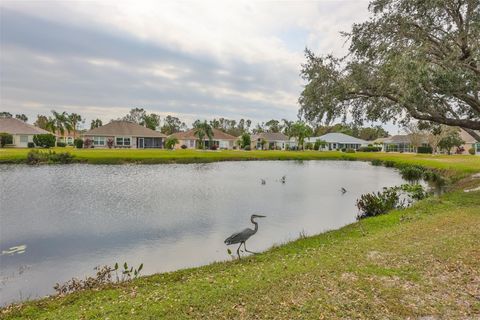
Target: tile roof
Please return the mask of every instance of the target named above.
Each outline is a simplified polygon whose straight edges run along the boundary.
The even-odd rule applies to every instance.
[[[308,139],[309,142],[314,142],[317,140],[322,140],[328,143],[352,144],[368,144],[368,142],[364,140],[354,137],[341,133],[336,132],[338,133],[328,133],[324,135],[317,137],[313,137]]]
[[[162,133],[142,126],[133,122],[116,120],[97,128],[92,129],[82,134],[88,136],[125,136],[148,137],[166,137],[166,135]]]
[[[402,143],[407,144],[411,143],[410,135],[395,135],[385,139],[383,143],[390,144],[395,144]],[[426,137],[424,137],[421,139],[422,143],[426,143],[428,142]]]
[[[196,129],[194,128],[183,132],[178,132],[171,135],[170,136],[176,138],[180,140],[195,140],[199,138],[195,135]],[[213,139],[216,140],[237,140],[237,138],[222,131],[214,128],[212,129],[213,133]],[[208,137],[205,138],[208,139]]]
[[[252,136],[252,141],[254,141],[258,139],[264,139],[267,141],[288,141],[289,139],[286,135],[280,132],[272,133],[274,132],[262,132],[264,133],[259,133]]]
[[[11,134],[25,134],[29,135],[42,134],[46,134],[51,133],[43,129],[39,128],[15,118],[0,118],[0,132],[5,132]]]

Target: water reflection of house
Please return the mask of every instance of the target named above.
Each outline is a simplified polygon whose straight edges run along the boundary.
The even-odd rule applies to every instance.
[[[0,132],[5,133],[12,135],[12,147],[28,147],[28,143],[33,143],[33,136],[39,134],[50,134],[50,132],[34,126],[15,118],[0,118]]]
[[[257,149],[262,150],[260,149],[271,150],[283,150],[287,149],[293,145],[297,146],[295,142],[290,140],[286,135],[280,132],[262,132],[264,133],[259,133],[252,135],[251,140],[251,149]]]
[[[83,134],[83,138],[92,140],[92,145],[96,148],[108,148],[108,142],[111,141],[113,148],[135,148],[139,149],[148,148],[163,148],[163,144],[166,137],[163,133],[147,128],[132,122],[115,120],[103,126],[89,130]]]
[[[235,141],[237,140],[237,138],[222,131],[217,129],[213,128],[213,136],[211,140],[206,135],[204,138],[204,144],[205,148],[210,149],[213,145],[220,149],[233,149]],[[181,148],[183,145],[190,149],[194,149],[199,147],[198,145],[199,139],[196,133],[196,129],[195,128],[182,132],[178,132],[171,135],[168,137],[174,137],[178,139],[179,143],[175,145],[175,148]]]
[[[324,135],[316,137],[311,137],[305,140],[305,143],[309,142],[313,144],[317,141],[321,141],[325,142],[324,146],[319,150],[331,150],[352,149],[357,150],[363,146],[368,146],[368,142],[364,140],[342,133],[328,133]]]

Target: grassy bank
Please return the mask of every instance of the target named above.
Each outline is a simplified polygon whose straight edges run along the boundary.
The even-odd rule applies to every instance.
[[[160,163],[187,163],[244,160],[336,160],[371,160],[376,159],[393,161],[397,163],[414,164],[440,169],[461,171],[465,173],[472,173],[480,170],[480,157],[468,155],[438,155],[416,154],[384,153],[367,153],[363,152],[351,153],[346,153],[334,151],[325,152],[311,151],[296,152],[292,151],[229,151],[225,150],[219,151],[181,150],[170,151],[149,149],[145,150],[131,149],[85,149],[63,148],[52,148],[56,152],[63,152],[67,151],[74,155],[74,161],[93,164],[108,164],[141,163],[149,164]],[[29,149],[0,149],[0,163],[25,163]]]
[[[1,317],[5,319],[176,319],[188,318],[209,319],[250,319],[254,318],[281,319],[383,318],[396,319],[430,316],[450,319],[480,316],[480,191],[467,193],[459,190],[421,201],[411,208],[364,220],[338,230],[302,239],[238,261],[211,264],[203,267],[144,277],[122,285],[108,287],[97,291],[85,291],[59,298],[51,298],[27,303],[2,310]],[[424,166],[449,170],[457,176],[480,171],[480,159],[465,157],[438,157],[392,154],[357,154],[351,155],[358,159],[374,156],[386,160],[420,164]],[[480,184],[480,179],[459,181],[456,187],[472,187]],[[320,153],[326,157],[340,158],[340,153]],[[285,153],[304,156],[311,153]],[[270,153],[259,152],[265,156]]]

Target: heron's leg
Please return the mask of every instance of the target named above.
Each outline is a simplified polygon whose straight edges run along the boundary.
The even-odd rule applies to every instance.
[[[246,242],[242,243],[244,244],[245,251],[251,253],[256,254],[256,252],[254,252],[247,250],[246,246]]]
[[[243,244],[245,243],[243,242],[241,242],[237,250],[237,254],[239,259],[240,259],[240,252],[239,252],[242,245]]]

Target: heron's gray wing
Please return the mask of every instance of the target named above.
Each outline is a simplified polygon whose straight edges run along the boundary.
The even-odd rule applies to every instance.
[[[240,232],[232,234],[231,236],[226,239],[225,239],[224,243],[228,245],[239,243],[246,240],[254,233],[252,229],[246,228]]]

